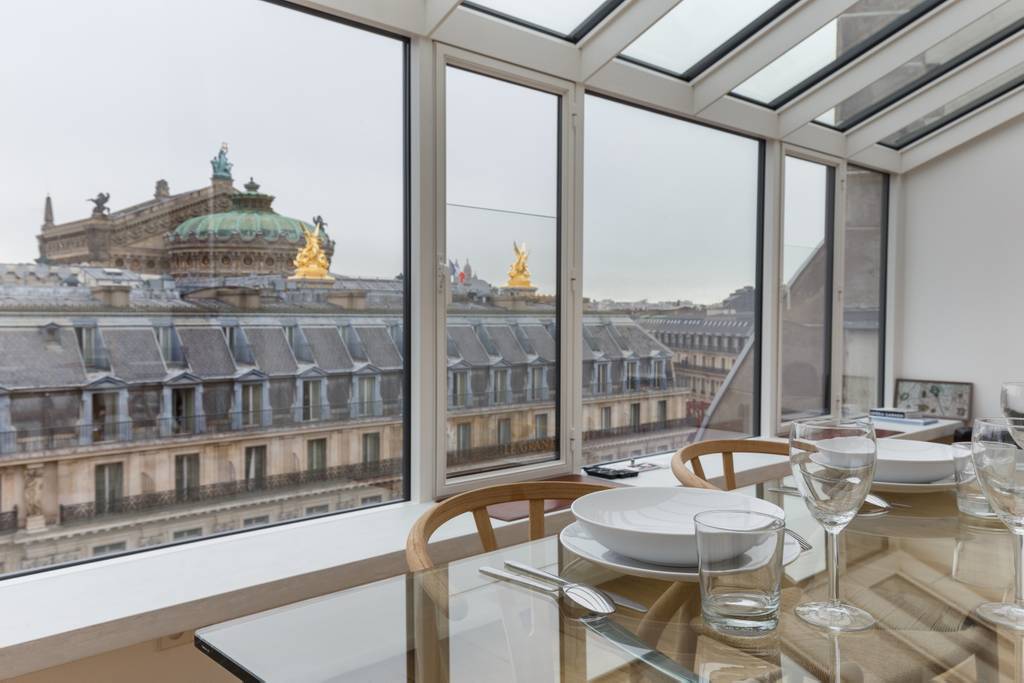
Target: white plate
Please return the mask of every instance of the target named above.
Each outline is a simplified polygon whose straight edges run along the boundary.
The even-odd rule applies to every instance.
[[[696,566],[682,567],[671,567],[644,562],[623,556],[609,549],[593,538],[579,522],[575,522],[562,529],[559,538],[564,548],[584,559],[627,575],[671,581],[679,581],[694,582],[698,580],[698,571]],[[789,565],[801,554],[799,544],[786,534],[783,551],[783,565]]]
[[[886,484],[930,484],[952,477],[954,472],[952,446],[930,442],[896,439],[880,439],[877,444],[877,459],[874,478],[876,482]]]
[[[572,511],[578,521],[594,539],[619,554],[645,562],[674,566],[696,566],[697,556],[694,515],[705,510],[737,510],[758,512],[785,519],[783,509],[769,502],[737,493],[703,489],[672,486],[668,487],[625,487],[609,489],[584,496],[572,502]]]

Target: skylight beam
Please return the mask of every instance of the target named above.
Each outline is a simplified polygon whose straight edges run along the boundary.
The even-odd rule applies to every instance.
[[[600,27],[581,41],[580,56],[580,81],[585,82],[612,60],[655,23],[676,6],[682,0],[632,0],[613,13]]]
[[[430,37],[455,10],[462,0],[422,0],[424,3],[424,26],[422,35]]]
[[[1024,62],[1024,33],[1008,39],[932,84],[905,99],[891,108],[850,131],[847,135],[849,155],[856,154],[942,106],[968,93],[975,88]]]
[[[801,95],[779,111],[779,134],[786,136],[852,95],[874,82],[879,76],[890,72],[1006,2],[1006,0],[956,0],[956,2],[946,2],[905,29]]]
[[[849,8],[857,0],[806,0],[794,7],[751,39],[702,73],[695,81],[694,104],[696,112],[702,111],[729,93],[737,86]]]
[[[941,129],[932,135],[909,147],[902,153],[902,171],[905,173],[940,156],[1013,119],[1024,114],[1024,90],[1018,89]]]

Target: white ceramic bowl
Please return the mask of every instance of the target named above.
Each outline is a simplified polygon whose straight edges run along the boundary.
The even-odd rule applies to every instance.
[[[879,439],[877,445],[877,459],[874,476],[874,481],[890,483],[915,483],[920,484],[934,482],[953,476],[954,470],[952,447],[947,445],[928,442],[898,439]]]
[[[616,553],[645,562],[675,566],[696,566],[697,558],[694,515],[705,510],[749,510],[785,518],[784,511],[772,503],[737,493],[682,487],[620,487],[589,494],[574,501],[572,511],[579,522],[593,538]]]

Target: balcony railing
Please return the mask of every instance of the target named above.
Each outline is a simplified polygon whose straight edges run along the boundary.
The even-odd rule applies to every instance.
[[[661,391],[678,388],[684,388],[680,382],[674,377],[636,377],[622,381],[603,384],[592,382],[584,385],[585,396],[606,396],[646,392]]]
[[[344,482],[364,483],[401,476],[402,459],[389,459],[374,463],[358,463],[314,470],[308,470],[271,475],[264,477],[215,483],[181,490],[170,490],[123,497],[108,502],[99,511],[94,501],[59,506],[60,524],[68,524],[113,515],[139,513],[198,503],[220,502],[249,497],[257,497],[272,492],[284,491],[316,483]]]
[[[202,434],[213,435],[285,428],[294,428],[327,423],[341,423],[385,417],[401,417],[403,406],[401,401],[371,401],[367,402],[354,402],[321,410],[319,415],[311,419],[304,419],[304,410],[299,409],[235,412],[150,419],[138,419],[126,422],[108,422],[90,425],[63,425],[32,429],[20,428],[0,432],[0,454],[23,453],[122,442],[137,442]]]
[[[463,409],[467,410],[499,406],[511,406],[554,401],[557,393],[553,388],[539,388],[523,391],[485,392],[478,394],[450,394],[448,398],[448,406],[452,409]]]

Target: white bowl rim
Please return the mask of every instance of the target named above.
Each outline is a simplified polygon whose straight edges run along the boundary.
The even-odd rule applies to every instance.
[[[783,514],[775,516],[785,521],[785,512],[782,508],[762,499],[749,497],[731,491],[679,486],[661,486],[630,487],[617,487],[591,493],[574,500],[570,509],[577,521],[618,532],[624,531],[624,529],[580,516],[577,511],[577,503],[584,498],[600,495],[617,495],[613,493],[617,491],[654,490],[695,493],[702,495],[715,493],[724,494],[754,501],[776,509]],[[658,530],[635,528],[637,529],[628,529],[629,533],[636,534],[659,536],[679,536],[692,537],[693,534],[677,532],[670,529]],[[762,512],[755,509],[749,511]]]

